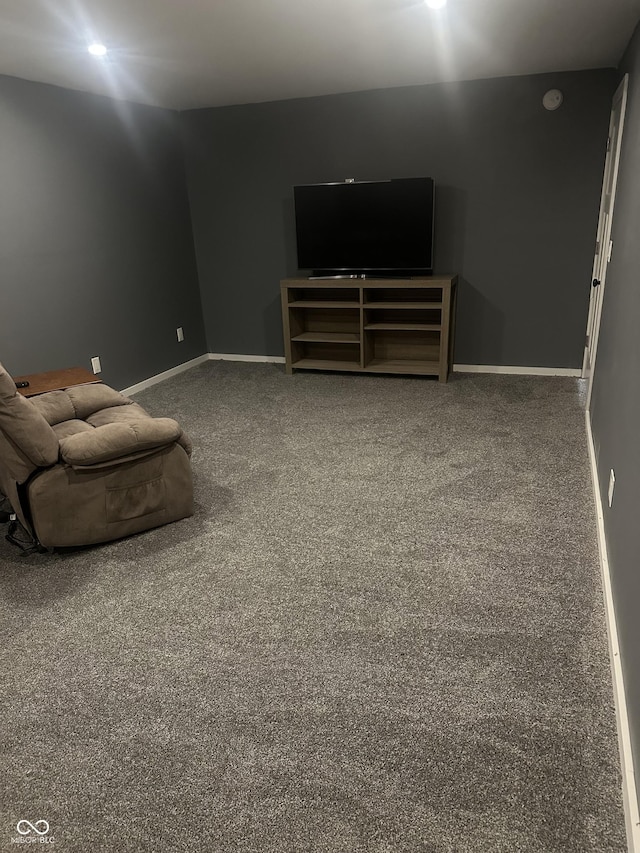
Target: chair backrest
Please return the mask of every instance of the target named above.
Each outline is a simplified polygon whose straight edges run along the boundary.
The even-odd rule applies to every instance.
[[[17,392],[15,384],[5,369],[0,364],[0,484],[8,478],[22,484],[34,470],[40,467],[47,467],[57,462],[59,453],[59,443],[56,435],[52,428],[32,403]]]

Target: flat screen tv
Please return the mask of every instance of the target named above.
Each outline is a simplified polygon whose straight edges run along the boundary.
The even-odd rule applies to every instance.
[[[428,176],[368,182],[346,182],[294,186],[294,197],[298,263],[300,269],[311,271],[313,275],[408,275],[429,274],[433,267],[434,183]]]

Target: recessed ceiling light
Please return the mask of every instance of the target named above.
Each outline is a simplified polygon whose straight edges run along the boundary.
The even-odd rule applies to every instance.
[[[104,57],[107,53],[107,48],[103,44],[99,43],[92,43],[87,48],[90,54],[97,57]]]
[[[424,0],[427,6],[432,9],[440,9],[446,6],[447,0]]]

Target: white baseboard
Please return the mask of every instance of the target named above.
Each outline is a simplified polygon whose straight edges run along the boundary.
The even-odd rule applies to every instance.
[[[213,360],[222,360],[248,362],[273,363],[285,363],[285,358],[278,356],[246,355],[234,354],[208,353],[208,359]]]
[[[489,364],[454,364],[453,369],[458,373],[520,373],[526,376],[581,376],[582,372],[579,367],[512,367]],[[273,364],[284,364],[286,359],[282,355],[240,355],[236,353],[229,353],[209,352],[209,359],[218,359],[224,361],[256,361],[269,362]]]
[[[206,353],[202,355],[126,388],[120,392],[126,396],[130,396],[203,363],[209,360],[222,360],[246,362],[275,363],[285,363],[285,357],[273,356],[230,354]]]
[[[513,374],[565,376],[580,377],[582,371],[578,368],[560,368],[482,365],[470,365],[454,364],[452,369],[456,372],[494,373]],[[209,353],[209,358],[213,360],[222,360],[252,362],[285,363],[285,357],[272,356],[230,354]]]
[[[510,374],[564,376],[580,377],[582,371],[578,368],[559,368],[485,365],[470,365],[454,364],[452,369],[456,372],[497,373]],[[224,360],[250,362],[285,363],[285,357],[272,356],[210,353],[208,357],[213,360]]]
[[[595,450],[588,410],[586,416],[587,439],[597,517],[597,527],[606,617],[618,734],[622,777],[622,788],[628,847],[629,853],[640,853],[640,819],[637,792],[623,674],[621,662],[616,618],[612,592],[602,504]]]
[[[270,363],[285,364],[285,358],[280,356],[272,356],[216,353],[209,352],[122,390],[123,394],[130,396],[209,360],[223,360],[241,362]],[[581,369],[534,367],[489,365],[476,365],[454,364],[453,368],[454,372],[534,375],[564,376],[581,377]]]
[[[577,368],[560,368],[517,366],[485,365],[453,364],[453,372],[487,373],[504,374],[537,375],[557,376],[581,377],[581,369]]]
[[[137,393],[143,390],[192,368],[208,360],[209,354],[204,354],[149,378],[133,385],[121,391],[126,397]]]

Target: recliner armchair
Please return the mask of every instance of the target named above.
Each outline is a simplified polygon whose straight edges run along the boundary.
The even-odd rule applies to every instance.
[[[154,418],[136,403],[104,384],[74,386],[63,391],[53,391],[27,399],[18,393],[11,377],[0,364],[0,492],[6,496],[21,523],[42,547],[51,548],[94,544],[109,541],[193,515],[193,491],[190,461],[191,443],[177,422],[168,418]]]

